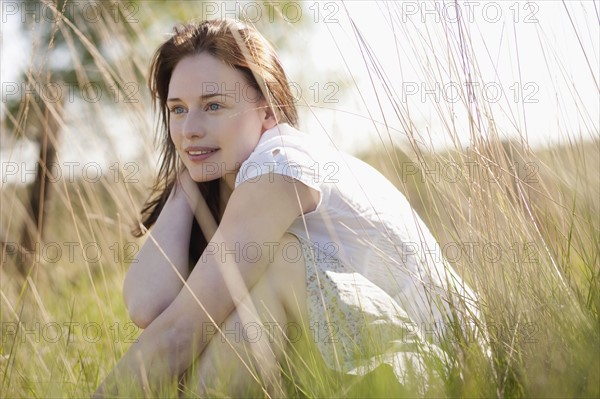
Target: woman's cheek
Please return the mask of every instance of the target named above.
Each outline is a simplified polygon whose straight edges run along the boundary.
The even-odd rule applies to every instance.
[[[180,134],[180,130],[176,124],[172,123],[170,126],[169,130],[169,134],[172,142],[178,151],[182,148],[180,146],[181,142],[181,139],[182,135]]]

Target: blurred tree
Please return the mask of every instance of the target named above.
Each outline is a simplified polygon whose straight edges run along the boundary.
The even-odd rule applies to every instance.
[[[21,227],[21,252],[17,258],[20,272],[26,276],[27,254],[36,249],[36,243],[43,243],[45,220],[48,213],[53,178],[52,173],[56,161],[61,130],[64,126],[64,109],[77,98],[92,99],[99,93],[110,91],[126,96],[130,93],[130,80],[123,78],[133,76],[136,81],[143,80],[143,72],[132,65],[128,75],[114,68],[115,62],[108,61],[114,56],[104,44],[108,35],[117,34],[133,43],[140,28],[131,24],[139,21],[133,16],[140,3],[132,1],[114,1],[108,2],[59,0],[53,1],[28,0],[4,5],[4,11],[14,17],[20,17],[22,33],[29,38],[32,45],[30,63],[17,82],[9,82],[6,87],[18,95],[7,96],[5,129],[15,135],[12,139],[27,139],[36,143],[39,153],[36,165],[35,180],[29,192],[29,201],[25,206],[29,217]],[[119,57],[129,57],[127,53]]]

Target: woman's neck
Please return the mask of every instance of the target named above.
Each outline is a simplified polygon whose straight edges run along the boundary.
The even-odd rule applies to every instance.
[[[221,219],[223,215],[226,207],[226,206],[233,191],[233,186],[226,176],[220,180],[220,201],[219,208]]]

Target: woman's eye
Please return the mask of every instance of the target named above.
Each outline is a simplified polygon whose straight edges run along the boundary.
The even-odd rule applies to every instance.
[[[221,105],[217,103],[210,103],[207,105],[207,109],[211,111],[216,111],[220,109],[221,107]]]
[[[179,106],[175,106],[170,109],[170,111],[171,113],[176,114],[181,114],[186,111],[185,110],[183,107]]]

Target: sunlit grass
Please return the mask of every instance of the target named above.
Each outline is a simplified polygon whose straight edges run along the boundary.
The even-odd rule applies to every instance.
[[[583,140],[579,131],[568,132],[564,145],[533,150],[527,145],[526,130],[511,141],[501,140],[498,132],[512,130],[519,121],[509,126],[496,123],[498,110],[475,95],[474,103],[452,105],[463,110],[473,137],[468,149],[456,140],[454,149],[436,153],[419,144],[427,134],[409,114],[409,106],[399,100],[386,76],[398,71],[376,71],[377,60],[366,52],[363,56],[376,78],[371,89],[379,92],[382,103],[394,110],[385,122],[403,127],[409,139],[397,148],[383,134],[380,144],[359,156],[384,173],[406,196],[440,243],[439,251],[479,294],[491,358],[457,328],[449,330],[448,357],[431,359],[428,372],[438,375],[424,395],[472,397],[599,397],[600,372],[600,219],[600,140]],[[147,115],[147,99],[142,95],[139,103],[128,105],[127,117],[135,126],[134,134],[144,146],[135,161],[139,168],[134,180],[126,179],[123,160],[119,165],[120,175],[106,167],[103,178],[93,182],[81,178],[53,183],[43,242],[32,255],[15,251],[26,215],[24,206],[27,196],[24,186],[5,184],[1,190],[2,276],[0,283],[2,342],[0,362],[1,397],[88,397],[141,331],[128,320],[120,292],[128,263],[143,241],[132,238],[130,230],[151,183],[153,156],[147,137],[153,126]],[[300,358],[292,353],[282,367],[285,389],[291,397],[354,397],[421,394],[418,379],[394,391],[389,374],[384,369],[364,380],[336,376],[309,356]],[[448,57],[423,60],[422,81],[435,82],[439,67],[461,79],[477,76],[477,60],[465,39],[459,47],[453,32],[448,31]],[[114,66],[98,54],[93,72],[108,86],[138,79],[136,74],[145,69],[142,55],[121,59]],[[7,117],[16,136],[31,133],[36,108],[34,104]],[[88,26],[108,43],[117,39],[126,44],[135,40],[110,22]],[[59,123],[65,131],[89,128],[89,121],[63,115]],[[78,104],[86,115],[113,113],[107,102]],[[74,41],[84,40],[69,23],[59,31]],[[589,124],[597,110],[580,109],[582,125]],[[151,41],[142,30],[133,25],[136,44]],[[76,68],[80,85],[86,84],[89,65]],[[442,103],[437,105],[441,119],[448,118],[450,105]],[[456,126],[448,119],[446,133],[451,139],[457,138]],[[177,386],[175,382],[160,395],[177,397]],[[34,70],[30,78],[44,83],[47,76]],[[378,105],[371,104],[369,110],[378,122]],[[98,124],[100,137],[108,136],[106,125]],[[415,41],[415,53],[428,52]],[[37,50],[49,48],[49,43],[36,43]],[[392,7],[386,10],[392,18],[399,11]],[[110,150],[117,154],[118,142]]]

